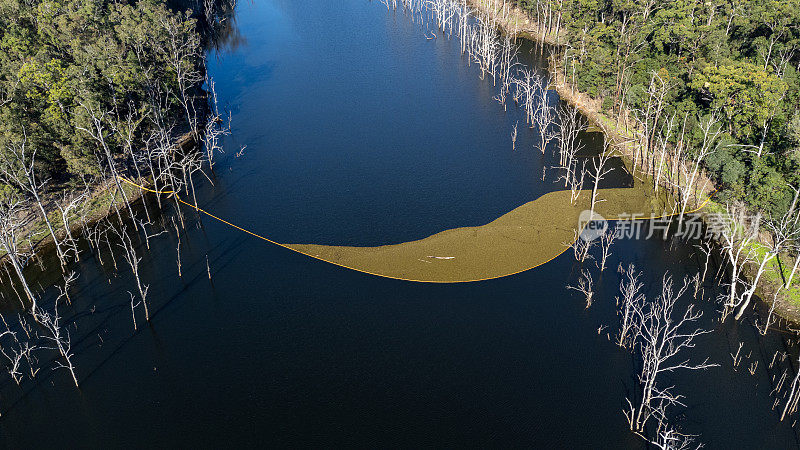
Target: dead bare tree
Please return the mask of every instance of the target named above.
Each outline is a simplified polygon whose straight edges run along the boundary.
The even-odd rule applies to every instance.
[[[579,133],[585,130],[587,126],[585,120],[576,109],[568,106],[562,106],[557,111],[559,122],[558,148],[559,156],[559,163],[563,169],[568,170],[573,166],[573,162],[577,155],[583,147],[583,143],[578,139]]]
[[[512,151],[515,151],[516,147],[517,134],[518,128],[518,123],[519,122],[515,123],[512,129],[511,139],[512,141]]]
[[[17,333],[11,330],[5,318],[0,313],[0,318],[5,326],[6,331],[0,332],[0,340],[8,336],[12,342],[4,346],[0,344],[0,354],[8,360],[8,364],[7,371],[17,385],[20,385],[22,378],[22,372],[20,372],[20,365],[26,353],[27,345],[23,346],[17,338]]]
[[[584,269],[581,273],[581,275],[578,280],[576,286],[567,285],[567,290],[574,290],[580,292],[585,297],[586,305],[587,310],[592,304],[594,292],[593,281],[591,274],[588,270]]]
[[[605,269],[608,257],[611,255],[610,250],[616,238],[616,230],[611,227],[607,227],[605,231],[599,237],[600,240],[601,256],[598,264],[601,274]]]
[[[535,83],[534,93],[536,97],[533,117],[533,121],[536,125],[539,137],[538,147],[542,154],[544,154],[548,145],[559,137],[558,133],[552,129],[554,125],[557,116],[556,109],[548,103],[547,87],[542,79]]]
[[[55,203],[60,212],[65,235],[62,241],[65,246],[70,248],[74,254],[76,259],[80,260],[79,252],[77,244],[77,240],[72,233],[72,227],[70,220],[76,210],[83,205],[84,200],[88,197],[88,190],[84,190],[81,194],[74,196],[70,199],[68,197],[68,193],[64,193],[60,202],[56,201]]]
[[[583,188],[585,177],[587,172],[586,167],[586,161],[582,159],[580,167],[578,167],[578,160],[574,158],[570,166],[563,168],[564,170],[559,176],[558,180],[564,180],[566,185],[570,188],[570,204],[575,205],[580,197]]]
[[[705,257],[702,267],[698,275],[697,280],[695,284],[695,298],[698,295],[700,288],[703,284],[706,278],[709,265],[712,258],[712,252],[713,248],[710,240],[708,239],[699,244],[700,245],[695,245]]]
[[[171,93],[183,108],[189,130],[195,136],[198,131],[195,104],[192,92],[204,79],[203,73],[200,68],[199,63],[202,59],[202,49],[198,33],[185,33],[186,28],[193,26],[186,16],[165,15],[158,18],[158,23],[167,36],[165,48],[157,48],[165,57],[175,78],[177,92]]]
[[[67,274],[63,274],[64,286],[61,291],[66,300],[68,304],[72,304],[71,299],[69,295],[69,291],[72,285],[78,278],[78,272],[72,271]]]
[[[24,293],[31,306],[31,310],[35,317],[36,311],[36,298],[29,285],[23,271],[24,268],[30,255],[26,255],[19,247],[20,241],[20,234],[24,226],[28,223],[28,219],[24,216],[25,204],[17,198],[6,196],[0,199],[0,244],[13,268]],[[20,296],[20,301],[25,301]]]
[[[513,81],[515,85],[514,95],[515,101],[521,100],[523,109],[525,112],[526,122],[531,127],[535,127],[536,97],[536,88],[540,83],[539,78],[535,72],[525,67],[521,67],[518,71],[518,77],[515,77]]]
[[[495,17],[479,16],[475,27],[472,27],[471,45],[473,61],[477,63],[481,71],[481,80],[489,74],[493,79],[493,83],[496,82],[496,72],[498,57],[498,51],[501,45],[497,35]]]
[[[667,95],[673,87],[674,83],[667,74],[660,71],[652,71],[647,91],[647,101],[642,109],[635,111],[635,118],[638,124],[639,134],[639,141],[634,150],[632,173],[636,173],[637,166],[641,166],[641,171],[645,173],[653,173],[653,168],[650,159],[656,156],[655,146],[659,140],[655,137],[661,128],[662,118],[666,104]]]
[[[69,371],[76,387],[80,387],[75,372],[75,366],[72,360],[74,356],[72,352],[71,341],[69,330],[62,326],[58,310],[59,297],[55,301],[53,313],[41,310],[38,313],[39,321],[49,333],[42,336],[42,338],[48,340],[54,345],[53,350],[57,350],[65,362],[56,361],[56,366],[53,370],[61,368]]]
[[[127,291],[130,297],[130,305],[132,317],[134,331],[137,331],[136,311],[136,307],[137,307],[141,304],[142,304],[141,300],[136,301],[138,300],[136,298],[131,291]]]
[[[725,204],[725,213],[721,216],[718,224],[723,253],[730,266],[731,272],[727,295],[722,296],[723,309],[722,316],[722,321],[741,304],[741,300],[738,289],[741,282],[740,271],[743,266],[752,260],[751,244],[755,237],[758,224],[747,226],[743,208],[727,204]]]
[[[793,279],[800,265],[800,233],[800,210],[798,210],[798,197],[800,197],[800,188],[789,186],[794,190],[795,194],[791,206],[782,220],[786,222],[784,226],[786,229],[786,233],[790,235],[790,239],[786,246],[786,251],[795,253],[795,261],[789,275],[785,280],[784,287],[788,289],[792,284]]]
[[[780,220],[768,220],[766,223],[767,227],[771,232],[771,240],[769,245],[759,245],[760,250],[754,250],[755,259],[758,264],[756,271],[749,282],[749,288],[745,290],[739,302],[740,306],[735,316],[735,320],[739,320],[748,306],[757,288],[762,275],[765,273],[767,264],[777,257],[786,247],[800,236],[800,229],[793,224],[792,210]]]
[[[503,105],[504,111],[507,107],[506,98],[510,91],[513,80],[513,72],[518,64],[518,48],[516,44],[513,40],[512,36],[506,34],[503,39],[499,41],[499,47],[497,69],[498,76],[500,83],[500,89],[498,94],[496,100]]]
[[[576,261],[583,263],[588,259],[592,259],[590,252],[591,248],[597,243],[593,240],[584,239],[581,235],[581,230],[574,230],[574,239],[571,243],[567,242],[562,243],[565,247],[572,248]]]
[[[704,181],[703,186],[698,186],[701,172],[701,165],[706,158],[717,150],[722,129],[717,118],[712,114],[705,120],[701,121],[699,127],[703,137],[700,146],[694,154],[690,157],[685,154],[683,161],[678,163],[679,170],[677,174],[678,178],[676,187],[679,193],[680,210],[679,215],[678,230],[680,231],[682,227],[685,213],[691,199],[698,199],[699,193],[703,192],[708,181]]]
[[[697,450],[704,446],[701,444],[696,444],[695,441],[696,436],[684,434],[680,433],[665,423],[659,423],[659,424],[656,440],[649,440],[650,443],[660,450],[687,450],[692,449]]]
[[[112,178],[117,190],[116,192],[120,195],[128,211],[130,217],[133,218],[134,214],[127,194],[123,188],[114,158],[110,145],[106,137],[108,132],[106,124],[109,120],[109,112],[101,109],[87,102],[81,102],[80,105],[85,112],[89,124],[85,126],[80,125],[76,126],[77,129],[85,132],[96,141],[102,151]],[[112,204],[116,203],[115,196],[112,196]],[[118,215],[119,213],[119,208],[115,208]],[[124,219],[119,215],[120,222]]]
[[[23,128],[23,137],[21,141],[7,144],[5,150],[7,156],[0,165],[0,180],[6,184],[14,186],[22,190],[31,196],[36,204],[55,246],[57,255],[63,269],[66,264],[66,258],[60,241],[45,208],[41,194],[48,180],[40,180],[36,172],[36,146],[28,145],[27,135]]]
[[[797,372],[790,386],[789,394],[781,414],[781,422],[788,415],[794,414],[798,408],[798,403],[800,400],[800,360],[799,363]]]
[[[221,114],[218,104],[218,99],[215,87],[215,83],[213,79],[207,77],[206,84],[208,87],[210,108],[211,114],[207,120],[203,136],[203,141],[206,152],[205,158],[209,166],[213,172],[214,158],[214,154],[223,152],[223,147],[221,141],[223,137],[231,134],[231,130],[230,125],[231,121],[229,112],[227,119]]]
[[[776,288],[773,294],[773,298],[770,304],[770,307],[768,311],[767,316],[764,321],[762,327],[756,326],[759,332],[762,336],[766,336],[767,333],[770,327],[777,322],[778,318],[774,316],[775,308],[778,302],[778,298],[781,292],[782,287],[778,286],[780,287]]]
[[[598,157],[594,158],[592,163],[593,169],[591,173],[593,184],[590,205],[590,221],[594,217],[596,205],[599,202],[604,200],[598,200],[598,193],[600,182],[610,173],[615,169],[608,167],[608,163],[614,155],[614,151],[611,147],[604,144],[604,148],[602,152]]]
[[[147,293],[150,286],[143,283],[141,279],[140,269],[139,265],[142,259],[137,254],[136,249],[126,229],[125,225],[122,225],[118,228],[113,229],[119,239],[118,245],[123,251],[123,257],[128,264],[134,277],[139,295],[139,299],[144,309],[146,322],[150,320],[149,311],[147,303]],[[131,305],[133,315],[135,315],[134,309],[136,305],[133,305],[133,299]],[[134,318],[134,329],[136,329],[135,316]]]
[[[693,305],[689,305],[681,316],[674,313],[676,303],[685,293],[689,285],[689,280],[685,278],[682,286],[676,290],[671,275],[665,274],[662,281],[662,292],[654,301],[645,303],[644,307],[635,311],[636,328],[635,349],[641,361],[641,370],[638,376],[638,400],[627,398],[628,408],[624,413],[629,423],[631,430],[644,437],[645,427],[652,417],[661,423],[665,421],[663,417],[667,407],[675,405],[683,405],[681,395],[675,393],[672,386],[663,387],[658,383],[660,375],[678,370],[702,370],[715,366],[706,360],[698,364],[693,364],[687,359],[679,359],[683,350],[694,347],[694,338],[711,331],[699,329],[684,330],[702,316],[702,312],[694,310]]]
[[[181,238],[180,229],[175,221],[173,216],[172,220],[174,228],[176,232],[176,242],[177,240],[176,249],[176,256],[178,275],[180,277],[182,276],[181,261],[180,251],[181,243]]]
[[[139,224],[142,231],[142,235],[143,235],[145,239],[145,243],[148,250],[150,249],[150,239],[151,239],[167,232],[167,230],[162,228],[160,231],[152,233],[148,232],[147,228],[147,224],[142,221],[139,221]]]
[[[623,278],[620,283],[620,290],[621,296],[616,297],[617,310],[620,317],[620,331],[615,342],[621,347],[628,348],[632,348],[636,337],[638,334],[638,323],[637,318],[641,316],[641,311],[645,298],[644,294],[641,292],[644,285],[640,280],[642,273],[636,271],[634,264],[632,262],[624,269],[621,263],[617,271],[622,274]]]

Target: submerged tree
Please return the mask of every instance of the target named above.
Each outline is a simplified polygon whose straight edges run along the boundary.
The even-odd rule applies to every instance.
[[[593,303],[594,290],[594,286],[593,280],[591,274],[588,270],[584,269],[581,271],[581,275],[577,282],[576,286],[567,285],[567,289],[572,290],[579,291],[585,298],[586,306],[587,310]]]
[[[0,245],[5,252],[16,274],[25,295],[30,303],[32,312],[35,316],[37,310],[36,305],[36,298],[29,285],[23,271],[27,261],[26,253],[21,250],[19,246],[21,238],[20,235],[24,226],[30,221],[24,216],[25,204],[21,201],[13,196],[3,196],[0,199]]]
[[[689,279],[684,279],[682,286],[676,290],[671,276],[665,274],[662,281],[662,290],[655,300],[634,308],[635,334],[633,338],[634,350],[641,362],[641,369],[637,377],[638,383],[637,396],[627,399],[628,410],[624,412],[632,431],[644,436],[646,425],[654,418],[660,425],[666,422],[664,415],[667,408],[674,405],[683,405],[681,395],[676,393],[673,386],[664,386],[660,381],[664,374],[680,370],[701,370],[716,366],[706,360],[701,363],[695,364],[681,356],[684,350],[693,348],[695,338],[710,331],[697,328],[687,329],[702,316],[702,312],[694,310],[694,305],[689,305],[681,315],[675,311],[677,301],[684,295],[689,285]]]
[[[119,240],[118,245],[123,251],[123,258],[128,264],[134,277],[139,297],[139,303],[134,304],[132,294],[131,305],[132,313],[134,316],[134,329],[136,329],[135,314],[134,308],[140,303],[143,307],[145,314],[145,319],[149,322],[150,318],[147,300],[147,293],[150,286],[142,283],[139,265],[143,258],[138,256],[134,245],[124,224],[118,228],[113,229]]]
[[[621,263],[617,271],[622,274],[623,278],[619,285],[621,296],[616,297],[617,310],[620,321],[620,330],[617,336],[616,343],[621,347],[631,348],[635,344],[635,339],[638,334],[639,318],[637,314],[643,307],[643,303],[645,299],[645,295],[641,292],[644,285],[640,280],[642,273],[637,271],[633,263],[631,263],[624,269]]]
[[[61,318],[58,311],[58,304],[61,297],[56,299],[52,313],[41,310],[38,312],[39,322],[44,326],[48,333],[41,337],[49,341],[54,345],[53,349],[58,351],[64,362],[56,361],[57,366],[53,369],[62,368],[68,370],[76,387],[79,387],[74,365],[71,340],[69,330],[62,326],[61,322]]]

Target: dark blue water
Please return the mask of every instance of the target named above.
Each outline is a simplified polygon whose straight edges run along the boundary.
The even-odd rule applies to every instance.
[[[596,302],[590,309],[563,287],[575,279],[577,268],[569,252],[540,268],[503,279],[467,284],[422,284],[379,278],[336,267],[271,245],[187,211],[188,225],[181,238],[182,278],[177,276],[174,233],[154,239],[143,263],[142,277],[150,286],[152,322],[133,333],[127,291],[134,288],[129,274],[84,253],[72,307],[62,309],[73,336],[81,389],[75,389],[65,371],[55,371],[44,353],[40,375],[19,388],[5,378],[0,385],[0,434],[4,447],[287,446],[521,446],[582,448],[641,448],[641,440],[631,435],[621,412],[633,383],[633,361],[605,337],[616,328],[614,297],[620,279],[609,269],[601,279]],[[419,27],[402,14],[388,13],[380,3],[361,0],[267,0],[240,4],[236,16],[239,46],[211,56],[210,71],[217,81],[221,100],[233,110],[234,131],[216,168],[215,184],[204,183],[198,197],[202,207],[279,241],[374,245],[420,238],[448,228],[483,224],[555,187],[541,181],[542,155],[531,148],[535,133],[521,130],[516,152],[511,150],[510,128],[520,117],[492,100],[495,91],[459,54],[457,42],[425,39]],[[703,373],[677,373],[670,379],[686,397],[687,409],[674,409],[673,422],[712,448],[784,448],[798,445],[788,423],[780,424],[769,395],[772,373],[764,371],[776,349],[784,349],[781,335],[758,338],[749,323],[719,325],[713,305],[703,301],[704,326],[717,329],[688,354],[722,364]],[[678,276],[697,267],[691,246],[650,241],[619,241],[608,265],[632,262],[647,270],[647,284],[655,285],[667,269]],[[752,356],[735,371],[729,358],[741,339]],[[752,377],[744,366],[759,359],[758,373]],[[59,278],[56,272],[41,276],[45,286]],[[211,282],[206,276],[206,255],[213,274]],[[598,335],[600,324],[611,328]]]
[[[267,231],[279,241],[361,245],[377,245],[419,239],[449,228],[484,224],[554,188],[552,183],[541,183],[543,154],[532,149],[536,133],[526,127],[519,111],[504,115],[491,84],[478,78],[476,67],[468,67],[456,41],[426,40],[420,27],[401,14],[389,14],[368,2],[274,2],[246,5],[237,18],[248,45],[235,52],[222,54],[210,63],[221,95],[234,110],[234,132],[238,144],[248,145],[243,158],[223,182],[246,186],[241,195],[227,196],[221,210],[234,214],[249,207],[246,224]],[[512,126],[520,120],[517,151],[512,151]]]

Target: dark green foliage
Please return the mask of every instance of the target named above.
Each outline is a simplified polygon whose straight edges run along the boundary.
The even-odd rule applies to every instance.
[[[561,17],[566,39],[563,49],[566,63],[575,65],[575,81],[579,89],[601,99],[604,110],[616,109],[621,105],[632,112],[642,108],[648,100],[647,88],[653,72],[669,77],[670,89],[666,99],[665,116],[702,117],[714,112],[721,119],[729,147],[723,147],[705,162],[710,173],[727,193],[765,212],[778,213],[787,203],[788,183],[798,186],[800,159],[800,73],[800,0],[682,0],[658,1],[624,0],[526,0],[518,3],[531,11],[532,18],[545,17],[549,10]]]
[[[89,126],[88,117],[81,105],[89,104],[109,113],[105,124],[111,148],[120,155],[123,151],[118,125],[128,117],[143,118],[153,106],[153,91],[172,93],[161,108],[179,122],[181,113],[175,93],[178,88],[175,72],[168,62],[171,43],[177,38],[190,41],[196,32],[195,21],[186,14],[169,11],[162,0],[0,0],[0,153],[8,142],[20,142],[26,135],[28,146],[34,146],[42,175],[63,182],[95,175],[100,171],[96,156],[97,142],[76,128]],[[143,121],[135,136],[138,143],[149,133],[147,121]],[[202,57],[198,52],[197,57],[187,60],[187,64],[202,68]]]

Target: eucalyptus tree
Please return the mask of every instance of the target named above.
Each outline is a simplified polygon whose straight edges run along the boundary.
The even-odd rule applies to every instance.
[[[32,197],[55,245],[56,253],[63,268],[66,264],[66,258],[61,243],[45,208],[42,193],[48,180],[42,180],[38,177],[36,168],[37,164],[36,156],[37,150],[36,146],[29,145],[27,134],[23,128],[23,136],[20,142],[9,142],[5,147],[5,157],[0,164],[0,181],[20,189]]]
[[[740,306],[741,302],[738,290],[741,280],[741,268],[753,261],[752,244],[756,236],[758,224],[753,222],[748,225],[742,206],[726,204],[724,207],[725,211],[716,224],[722,244],[722,252],[730,267],[730,276],[727,295],[722,295],[723,311],[723,322],[728,314]]]
[[[700,145],[693,155],[684,155],[679,166],[679,170],[683,176],[678,175],[677,186],[679,194],[680,210],[679,214],[678,231],[682,227],[685,213],[691,199],[696,199],[699,197],[698,193],[704,190],[709,181],[705,179],[702,187],[698,187],[701,177],[701,165],[706,158],[717,150],[719,143],[719,139],[721,132],[721,127],[717,118],[713,114],[704,120],[700,121],[699,129],[702,135],[702,139]]]
[[[30,256],[20,248],[24,228],[29,222],[29,218],[25,216],[26,204],[14,196],[1,196],[0,201],[0,244],[16,274],[23,291],[29,302],[31,310],[35,316],[37,309],[37,298],[31,289],[26,278],[23,270]]]
[[[110,148],[112,144],[108,138],[111,131],[107,126],[107,123],[110,119],[110,112],[106,110],[101,106],[88,101],[81,101],[80,106],[85,113],[85,124],[77,125],[76,128],[84,132],[94,140],[96,141],[105,159],[106,164],[117,190],[116,191],[121,197],[128,211],[130,217],[135,217],[127,194],[120,181],[120,175],[113,155],[114,151]],[[119,208],[115,208],[121,222],[123,218],[119,214]],[[113,195],[111,201],[115,201]]]
[[[769,263],[777,257],[793,243],[800,239],[800,229],[797,225],[798,220],[796,214],[795,209],[797,201],[797,195],[795,198],[794,203],[784,216],[778,219],[766,219],[766,226],[770,233],[770,238],[767,245],[758,245],[754,251],[757,267],[755,273],[749,282],[749,288],[743,293],[741,298],[739,308],[735,316],[735,320],[739,320],[748,306]]]
[[[191,94],[204,81],[204,76],[199,64],[203,57],[199,35],[193,32],[195,24],[193,20],[179,15],[163,15],[157,18],[157,22],[165,36],[162,46],[156,49],[166,61],[174,77],[176,88],[171,94],[179,103],[184,111],[187,125],[190,132],[196,136],[197,131],[197,114],[195,101]]]
[[[64,237],[62,242],[65,246],[70,248],[74,254],[76,259],[80,260],[79,250],[77,244],[77,240],[72,233],[73,224],[71,222],[71,217],[75,215],[75,211],[83,206],[84,201],[88,198],[89,194],[88,190],[84,190],[83,192],[70,198],[68,192],[64,192],[61,197],[60,201],[54,202],[60,213],[62,225],[64,229]]]

